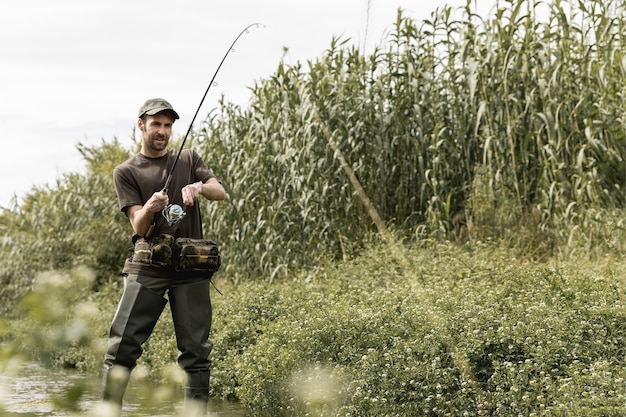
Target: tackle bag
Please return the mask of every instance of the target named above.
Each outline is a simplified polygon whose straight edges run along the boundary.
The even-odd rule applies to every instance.
[[[167,234],[161,234],[150,239],[146,239],[142,237],[134,237],[134,245],[132,261],[135,262],[161,267],[170,265],[172,258],[172,248],[174,241],[174,237]]]
[[[174,245],[174,265],[177,271],[198,271],[217,272],[221,264],[221,259],[219,249],[217,244],[211,240],[186,238],[176,238]]]

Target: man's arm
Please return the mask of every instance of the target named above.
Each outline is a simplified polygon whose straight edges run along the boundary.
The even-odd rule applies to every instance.
[[[150,229],[154,217],[154,213],[161,211],[169,202],[168,195],[160,191],[154,193],[150,199],[142,206],[138,205],[131,206],[127,208],[126,213],[129,219],[135,233],[140,236],[146,236]]]
[[[217,179],[213,177],[203,184],[201,188],[201,195],[206,198],[210,200],[223,200],[227,197],[225,190],[221,184]]]
[[[200,181],[186,186],[182,189],[183,203],[190,206],[193,205],[195,200],[201,195],[207,199],[212,200],[224,200],[227,195],[224,188],[216,178],[212,177],[207,181],[203,183]]]

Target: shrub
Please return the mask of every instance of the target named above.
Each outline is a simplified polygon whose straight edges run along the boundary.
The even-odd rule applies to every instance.
[[[545,266],[512,259],[509,251],[493,246],[460,248],[439,244],[406,251],[411,271],[402,274],[385,250],[370,249],[355,261],[335,266],[321,266],[303,279],[282,281],[271,286],[246,281],[224,297],[216,321],[214,368],[219,369],[214,380],[215,393],[238,398],[259,416],[298,415],[401,416],[405,415],[448,416],[489,414],[494,416],[541,415],[588,407],[594,401],[606,411],[616,406],[626,393],[621,384],[626,325],[622,303],[623,282],[616,281],[611,270],[578,269],[579,263]],[[451,353],[460,353],[467,361],[478,384],[480,393]]]

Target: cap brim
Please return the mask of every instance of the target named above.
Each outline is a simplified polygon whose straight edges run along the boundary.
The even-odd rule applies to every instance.
[[[169,112],[173,114],[175,119],[179,119],[179,116],[177,112],[172,109],[168,107],[161,107],[157,108],[151,109],[145,112],[144,114],[152,116],[158,113],[165,111]]]

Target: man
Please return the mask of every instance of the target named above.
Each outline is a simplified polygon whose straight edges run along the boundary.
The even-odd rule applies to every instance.
[[[187,375],[184,393],[186,406],[194,406],[200,416],[206,413],[208,399],[210,362],[208,358],[212,345],[209,339],[212,317],[209,283],[214,270],[180,270],[173,255],[176,238],[203,238],[199,204],[195,201],[201,196],[210,200],[224,200],[227,192],[195,151],[184,150],[176,161],[178,150],[167,148],[173,124],[180,117],[168,102],[162,98],[148,99],[140,109],[137,125],[142,137],[141,152],[114,168],[114,180],[120,208],[129,220],[133,230],[134,253],[125,263],[122,273],[124,277],[124,290],[111,325],[104,365],[104,401],[121,412],[122,400],[131,372],[142,352],[142,346],[152,332],[169,299],[179,353],[178,362]],[[177,213],[176,223],[165,219],[170,209],[164,210],[170,203],[185,207],[184,213]],[[164,188],[172,166],[174,167],[166,194]]]

